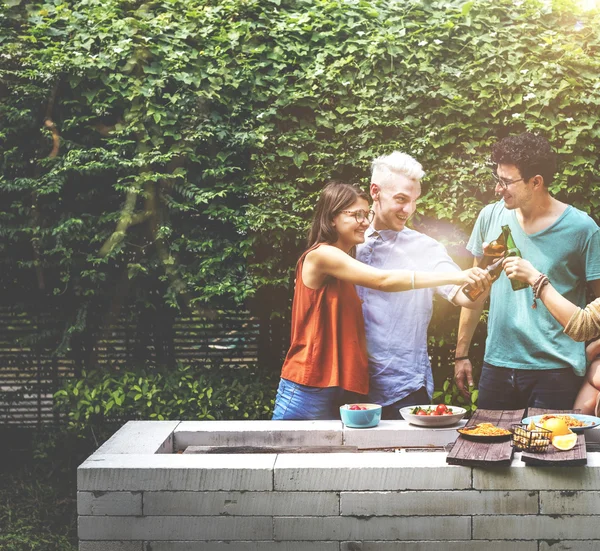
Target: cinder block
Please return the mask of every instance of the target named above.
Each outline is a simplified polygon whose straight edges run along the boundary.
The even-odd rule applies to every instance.
[[[144,551],[144,541],[79,541],[79,551]]]
[[[588,465],[579,467],[568,466],[560,467],[537,467],[525,465],[517,454],[510,467],[489,469],[473,469],[473,488],[479,490],[537,490],[541,489],[566,490],[600,490],[600,453],[588,453]]]
[[[538,493],[533,491],[514,491],[510,492],[494,491],[458,490],[460,491],[356,492],[341,492],[340,497],[340,505],[341,515],[362,516],[460,515],[503,514],[538,514]]]
[[[596,540],[580,541],[569,540],[557,541],[541,541],[539,544],[539,551],[600,551],[600,539]]]
[[[360,542],[341,542],[340,551],[482,551],[483,548],[486,551],[538,551],[537,546],[537,542],[525,541],[489,541],[483,542],[480,540],[476,541],[427,541],[405,542],[364,541]]]
[[[311,446],[342,445],[343,441],[341,421],[244,421],[182,421],[174,433],[176,451],[192,446],[274,446],[278,445],[293,446]]]
[[[394,447],[443,447],[450,443],[456,441],[458,435],[456,429],[465,425],[467,421],[463,420],[451,427],[431,428],[424,429],[402,420],[382,420],[379,425],[368,430],[348,428],[344,426],[343,435],[345,445],[357,446],[361,448]]]
[[[467,467],[457,467],[446,464],[446,453],[415,453],[402,454],[384,453],[333,454],[283,454],[278,456],[275,465],[274,479],[275,491],[291,491],[412,490],[469,489],[471,485],[471,469]]]
[[[258,516],[286,515],[303,516],[329,516],[339,514],[339,497],[338,493],[314,492],[182,492],[145,492],[143,497],[144,509],[144,515],[157,515],[161,516],[176,515],[207,515]]]
[[[180,423],[179,421],[129,421],[96,451],[94,455],[119,454],[140,454],[173,453],[173,432]]]
[[[189,540],[194,541],[229,540],[273,540],[273,526],[271,517],[188,517],[181,516],[159,517],[132,517],[80,516],[78,520],[78,535],[81,540],[145,540],[168,541]]]
[[[101,456],[95,455],[80,466],[77,471],[78,491],[133,491],[194,490],[219,490],[228,491],[233,490],[264,491],[272,490],[273,482],[273,468],[276,454],[216,455],[171,454],[167,455],[111,455]]]
[[[471,535],[471,517],[447,516],[449,517],[375,517],[367,518],[345,517],[273,517],[275,540],[296,540],[318,539],[343,541],[352,540],[372,540],[389,541],[398,540],[402,541],[415,540],[469,540]]]
[[[540,514],[577,515],[587,515],[600,512],[600,492],[596,491],[540,491]]]
[[[77,492],[77,511],[79,515],[101,515],[124,516],[133,516],[142,515],[142,496],[141,492]]]
[[[528,516],[516,515],[508,516],[481,516],[473,517],[473,539],[486,539],[498,540],[503,539],[544,540],[588,540],[598,536],[598,516],[544,516],[532,515]]]
[[[159,542],[153,541],[147,543],[146,551],[339,551],[339,542],[333,542],[312,541],[308,542],[289,542],[259,541],[255,542],[239,541],[199,542],[180,541],[168,542]]]

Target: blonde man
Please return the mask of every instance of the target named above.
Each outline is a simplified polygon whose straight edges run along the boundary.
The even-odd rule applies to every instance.
[[[427,330],[432,314],[434,293],[457,305],[472,308],[480,304],[471,302],[452,285],[427,289],[417,289],[400,293],[388,293],[363,287],[356,288],[362,302],[368,348],[370,383],[369,400],[384,406],[383,419],[401,419],[400,407],[429,403],[433,390],[433,379],[427,347]],[[444,272],[461,270],[447,253],[444,246],[427,236],[405,226],[416,209],[416,202],[421,192],[420,182],[424,175],[421,164],[409,155],[395,151],[389,155],[379,157],[373,161],[370,189],[375,217],[365,236],[365,243],[358,246],[357,259],[371,266],[383,269],[400,269]]]

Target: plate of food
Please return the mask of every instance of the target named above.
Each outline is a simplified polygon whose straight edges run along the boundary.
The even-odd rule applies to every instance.
[[[495,426],[493,423],[481,423],[467,427],[464,427],[456,430],[464,437],[473,440],[489,442],[506,440],[512,436],[512,431],[507,429]]]
[[[573,413],[571,414],[546,414],[527,417],[522,420],[522,424],[529,425],[532,423],[537,426],[542,426],[547,421],[552,418],[562,418],[566,423],[570,430],[574,432],[581,432],[584,430],[594,428],[600,425],[600,418],[593,416]]]
[[[466,413],[466,409],[456,406],[447,406],[444,404],[432,405],[425,405],[411,406],[399,409],[402,417],[410,423],[414,425],[426,427],[440,427],[449,426],[455,424],[463,418]]]

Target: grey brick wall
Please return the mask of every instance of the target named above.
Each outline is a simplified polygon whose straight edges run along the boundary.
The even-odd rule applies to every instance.
[[[252,433],[256,442],[316,445],[350,443],[361,446],[361,430],[348,433],[340,424],[264,423],[247,421],[242,425],[207,422],[126,426],[109,443],[85,461],[78,470],[78,503],[80,551],[476,551],[560,551],[570,549],[589,551],[600,549],[600,453],[588,453],[588,464],[583,467],[531,467],[521,462],[518,453],[510,467],[485,469],[446,465],[446,452],[415,451],[398,453],[201,455],[166,453],[190,445],[252,443]],[[363,433],[364,448],[386,440],[386,431],[395,442],[403,440],[417,446],[440,446],[456,438],[455,427],[442,432],[416,431],[401,421],[390,421]],[[595,429],[586,432],[588,440],[600,441],[600,433]]]

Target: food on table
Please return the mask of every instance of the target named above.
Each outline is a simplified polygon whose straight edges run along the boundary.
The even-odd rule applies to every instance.
[[[420,416],[425,415],[439,416],[442,415],[454,415],[453,411],[449,407],[444,404],[439,404],[436,406],[432,406],[425,408],[418,406],[414,407],[410,412],[411,414]]]
[[[545,429],[551,431],[550,439],[552,443],[556,437],[560,436],[567,435],[572,433],[566,421],[562,417],[554,416],[549,416],[548,418],[540,423],[540,426]]]
[[[531,422],[526,428],[521,425],[514,426],[513,439],[513,445],[522,450],[533,452],[539,452],[544,451],[550,443],[550,432],[544,429],[537,427]]]
[[[480,423],[472,427],[467,427],[460,430],[461,434],[466,434],[470,436],[505,436],[511,434],[509,430],[495,426],[493,423]]]
[[[552,445],[559,450],[563,451],[567,451],[572,449],[576,446],[578,437],[576,433],[572,432],[568,434],[555,436],[552,441]]]
[[[576,427],[574,428],[586,426],[590,424],[583,421],[577,419],[569,415],[554,415],[548,414],[542,416],[540,420],[540,425],[551,419],[557,418],[564,420],[569,428]]]

